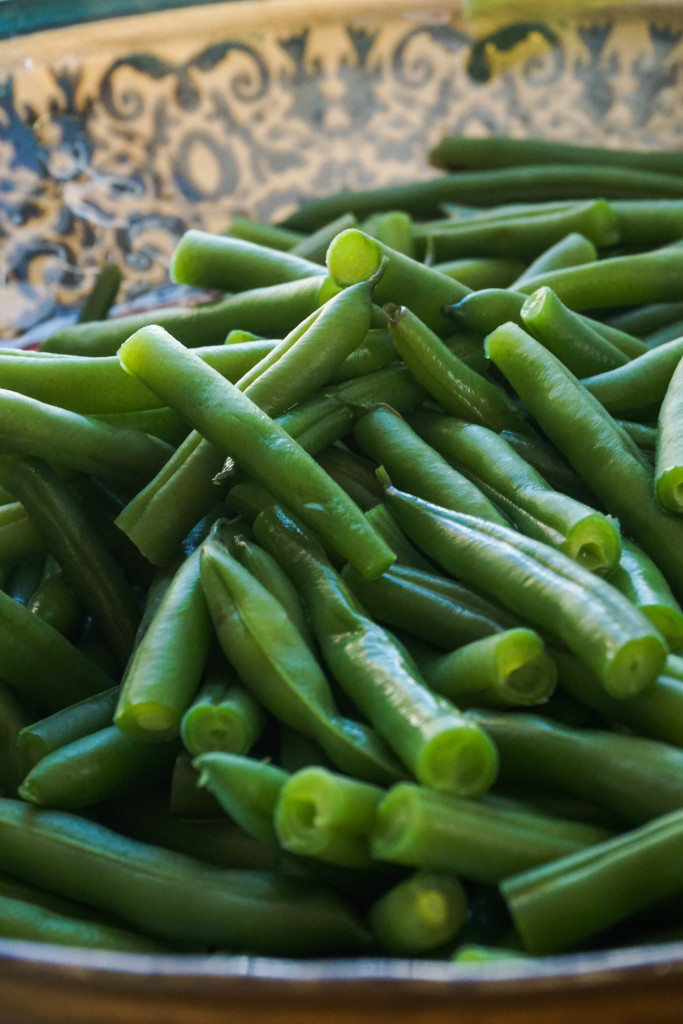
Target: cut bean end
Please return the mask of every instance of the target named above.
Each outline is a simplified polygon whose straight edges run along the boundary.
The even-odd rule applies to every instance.
[[[484,732],[470,723],[443,729],[425,744],[416,769],[416,775],[420,782],[437,790],[462,797],[474,797],[485,793],[495,781],[498,765],[497,752],[492,742]]]

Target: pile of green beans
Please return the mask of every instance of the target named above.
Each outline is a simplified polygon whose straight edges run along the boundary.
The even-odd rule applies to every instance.
[[[0,349],[0,937],[114,950],[295,956],[427,956],[459,963],[505,956],[532,957],[614,945],[616,925],[651,941],[659,922],[665,936],[683,886],[683,186],[680,155],[613,152],[510,140],[450,138],[430,155],[450,172],[432,182],[316,200],[277,226],[237,218],[222,235],[190,230],[178,242],[170,272],[179,284],[225,293],[212,303],[109,317],[121,274],[107,266],[77,322],[51,336],[38,352]]]

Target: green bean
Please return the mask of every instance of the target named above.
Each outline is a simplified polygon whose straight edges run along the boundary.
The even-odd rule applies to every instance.
[[[223,751],[228,753],[247,754],[263,730],[265,723],[263,710],[235,676],[232,680],[228,664],[222,670],[217,669],[204,680],[191,704],[184,714],[180,726],[180,735],[187,750],[195,756],[212,751]]]
[[[332,444],[321,451],[316,457],[318,462],[325,470],[365,512],[378,504],[381,500],[381,489],[376,479],[374,463],[337,444]]]
[[[165,328],[187,346],[192,347],[222,344],[228,331],[234,327],[251,330],[263,337],[276,337],[280,332],[290,330],[335,293],[336,287],[326,277],[316,276],[244,291],[218,301],[187,306],[166,307],[90,323],[70,326],[53,333],[42,345],[43,352],[96,356],[112,356],[129,336],[144,326],[156,324]]]
[[[208,818],[183,818],[171,813],[168,804],[168,794],[165,789],[149,789],[111,801],[97,809],[97,820],[118,832],[130,837],[183,853],[222,868],[244,868],[271,869],[276,866],[277,850],[256,840],[225,815],[216,802],[215,806],[220,816]]]
[[[339,714],[325,675],[303,638],[279,602],[220,545],[211,538],[202,547],[202,582],[221,646],[243,682],[261,704],[284,723],[315,738],[330,758],[341,769],[369,781],[384,783],[401,775],[400,769],[386,746],[372,730]]]
[[[683,612],[673,595],[661,572],[655,564],[636,544],[625,538],[622,543],[622,551],[619,563],[609,577],[609,582],[639,608],[663,635],[672,651],[676,651],[683,647]]]
[[[581,167],[589,165],[608,165],[615,168],[628,168],[648,170],[666,174],[679,174],[683,169],[683,161],[678,153],[596,147],[538,139],[520,139],[502,136],[480,138],[461,136],[445,136],[429,153],[429,162],[437,167],[483,170],[491,168],[556,164],[575,164]]]
[[[490,335],[486,343],[492,360],[504,374],[546,434],[567,458],[581,477],[601,500],[607,510],[618,518],[624,532],[630,535],[656,562],[679,599],[683,591],[683,523],[660,510],[654,498],[653,474],[641,454],[625,441],[624,434],[593,396],[546,350],[514,325],[507,325]]]
[[[403,296],[416,315],[422,318],[432,330],[441,333],[450,331],[451,325],[441,312],[441,306],[457,302],[470,291],[456,281],[421,263],[392,249],[357,229],[348,229],[336,237],[328,249],[327,263],[330,274],[337,284],[344,287],[366,280],[377,279],[374,290],[375,301],[383,305]]]
[[[565,493],[584,503],[590,503],[589,491],[557,449],[544,439],[505,430],[500,432],[500,437],[507,441],[511,448],[536,470],[555,490]]]
[[[116,356],[51,355],[38,361],[27,355],[17,354],[10,359],[0,349],[0,383],[3,389],[19,391],[24,395],[42,402],[86,415],[143,411],[163,407],[154,393],[124,371]],[[227,347],[223,344],[195,348],[196,354],[231,380],[236,381],[271,350],[277,342],[258,340]]]
[[[628,435],[630,439],[646,458],[650,464],[654,463],[655,454],[657,439],[657,427],[629,420],[616,419],[617,426]]]
[[[344,213],[329,223],[322,226],[296,243],[289,251],[293,255],[303,258],[318,264],[324,265],[327,250],[336,235],[349,228],[357,226],[357,219],[352,213]]]
[[[608,317],[610,325],[642,338],[678,322],[683,316],[683,301],[658,303],[631,308]]]
[[[677,198],[683,196],[680,176],[636,169],[590,166],[546,165],[536,167],[519,167],[444,175],[430,180],[351,193],[345,192],[309,202],[282,222],[282,226],[299,230],[312,230],[344,212],[352,212],[361,218],[376,212],[399,209],[423,218],[439,216],[443,203],[462,203],[480,206],[490,206],[501,203],[581,199],[591,199],[598,195],[606,199]]]
[[[452,579],[403,565],[395,564],[377,580],[367,581],[348,565],[344,567],[341,574],[344,581],[351,588],[368,612],[381,622],[404,630],[447,650],[518,625],[518,621],[506,610],[483,597],[480,593]]]
[[[243,240],[283,251],[288,251],[295,245],[303,240],[306,236],[299,232],[287,230],[276,225],[257,221],[243,216],[237,216],[232,218],[230,225],[225,233]]]
[[[542,640],[533,630],[521,628],[503,631],[463,645],[454,651],[445,654],[434,649],[409,646],[430,688],[447,697],[460,707],[485,707],[502,708],[541,703],[547,700],[554,690],[557,674],[555,663],[546,651]]]
[[[540,288],[525,301],[520,314],[524,325],[541,343],[551,351],[573,372],[580,377],[611,370],[630,362],[625,355],[564,305],[550,288]]]
[[[371,329],[367,334],[364,340],[340,363],[338,367],[329,377],[329,384],[340,383],[360,377],[378,370],[397,359],[397,353],[387,329]]]
[[[378,504],[367,510],[366,515],[376,529],[384,538],[396,555],[396,565],[408,566],[428,572],[433,568],[432,563],[425,558],[409,539],[385,505]]]
[[[139,431],[103,423],[27,397],[16,392],[0,389],[0,430],[2,437],[2,452],[40,457],[82,473],[91,474],[123,488],[139,486],[158,471],[172,452],[171,446]]]
[[[581,233],[598,247],[610,246],[619,241],[616,217],[609,203],[603,200],[594,200],[558,211],[519,215],[501,213],[498,219],[473,217],[462,221],[443,219],[415,224],[413,233],[419,253],[423,255],[426,246],[435,261],[467,256],[476,257],[505,257],[512,253],[522,258],[536,257],[551,245],[561,241],[570,232]]]
[[[123,731],[138,739],[165,740],[178,735],[183,715],[190,705],[198,687],[207,659],[211,634],[211,623],[200,580],[199,554],[199,549],[183,562],[163,596],[156,612],[127,665],[114,717],[114,723]]]
[[[363,231],[384,245],[411,258],[415,258],[415,249],[413,232],[414,228],[412,218],[404,210],[390,210],[370,216],[361,226]]]
[[[299,770],[285,781],[278,795],[274,815],[274,822],[278,840],[283,848],[293,853],[309,856],[342,866],[356,868],[367,868],[371,862],[368,841],[377,806],[385,792],[380,787],[313,766]]]
[[[156,954],[173,952],[173,947],[160,941],[117,926],[55,911],[23,899],[0,894],[0,935],[4,940],[27,941],[31,943],[47,943],[81,948],[142,954]]]
[[[290,777],[289,773],[271,763],[224,751],[207,751],[195,759],[193,763],[199,772],[199,786],[207,788],[216,798],[225,812],[250,835],[267,845],[278,846],[278,840],[274,823],[274,815],[281,790]]]
[[[683,431],[680,426],[683,415],[683,361],[679,361],[668,386],[659,411],[655,471],[655,491],[657,500],[663,509],[680,514],[683,510]]]
[[[499,749],[501,760],[500,779],[503,784],[518,783],[538,784],[539,779],[554,790],[591,801],[628,824],[640,824],[683,807],[683,750],[656,740],[594,728],[573,728],[545,719],[539,715],[476,710],[469,713],[477,723],[489,733]]]
[[[680,278],[683,267],[683,251],[672,247],[637,254],[608,258],[592,264],[552,271],[528,280],[520,287],[522,292],[529,294],[541,287],[550,287],[565,304],[576,311],[601,309],[620,306],[631,306],[664,301],[678,301],[681,296]]]
[[[433,263],[433,269],[453,278],[466,287],[476,290],[483,288],[507,288],[522,274],[525,265],[522,261],[509,258],[479,257],[477,258],[463,258]]]
[[[250,289],[259,288],[324,274],[324,269],[308,260],[294,256],[289,253],[225,235],[216,235],[195,229],[190,229],[183,234],[175,247],[170,267],[170,278],[177,283],[226,292],[243,292]]]
[[[615,521],[590,507],[554,490],[503,438],[486,428],[460,421],[426,410],[418,411],[409,417],[409,421],[426,441],[477,484],[523,533],[556,547],[590,571],[606,574],[617,564],[621,550],[621,540],[618,526]]]
[[[139,616],[136,600],[120,566],[103,542],[90,516],[74,498],[66,484],[42,460],[3,455],[0,459],[0,477],[22,503],[45,538],[52,553],[61,566],[70,584],[85,608],[93,617],[120,661],[125,664],[131,650]]]
[[[338,683],[417,779],[438,789],[469,795],[484,793],[494,781],[496,767],[495,748],[482,740],[481,732],[463,728],[463,717],[449,702],[430,693],[404,648],[363,612],[352,593],[335,571],[314,539],[280,507],[275,506],[260,513],[254,524],[255,535],[283,566],[302,593],[324,660]]]
[[[419,437],[408,423],[387,406],[380,406],[360,417],[354,426],[353,437],[363,450],[379,464],[383,465],[398,486],[410,489],[412,493],[438,504],[507,525],[507,521],[477,486],[455,469],[437,452]]]
[[[216,945],[240,950],[246,948],[263,954],[298,955],[358,951],[368,942],[364,928],[336,896],[307,883],[261,871],[218,869],[189,857],[120,836],[103,827],[66,812],[37,810],[15,801],[3,800],[0,806],[0,867],[24,879],[113,914],[155,936],[188,945]]]
[[[114,681],[101,670],[57,631],[0,590],[0,646],[3,656],[0,678],[19,693],[36,702],[39,708],[49,711],[54,711],[111,687]]]
[[[522,283],[540,274],[568,267],[589,264],[598,260],[598,253],[594,244],[581,233],[572,232],[549,247],[532,261],[513,281],[499,285],[492,283],[480,287],[509,287],[513,290],[518,290]]]
[[[0,506],[0,566],[10,566],[46,553],[45,542],[40,532],[31,520],[22,504],[16,500]]]
[[[453,354],[419,318],[404,306],[389,305],[385,309],[394,344],[413,375],[426,390],[450,412],[499,431],[506,428],[529,433],[530,428],[520,409],[500,387],[471,369]]]
[[[393,887],[371,906],[368,918],[374,934],[382,948],[396,955],[410,956],[426,952],[453,940],[464,922],[467,911],[467,895],[461,883],[451,875],[425,871],[417,871]]]
[[[606,582],[577,564],[562,553],[504,527],[435,506],[387,486],[384,499],[411,538],[449,572],[493,595],[529,622],[559,636],[575,654],[594,670],[609,694],[624,698],[634,695],[651,685],[662,670],[666,652],[664,640],[642,613]]]
[[[665,327],[646,335],[643,341],[647,349],[653,349],[670,341],[675,340],[683,336],[683,319],[679,319]]]
[[[582,942],[659,900],[667,899],[679,892],[681,887],[680,867],[683,836],[683,811],[679,810],[582,851],[536,869],[513,875],[502,882],[501,890],[526,949],[535,954],[555,953],[574,948]]]
[[[677,241],[683,237],[683,204],[680,200],[644,199],[642,200],[625,200],[617,201],[612,204],[617,220],[623,244],[628,246],[645,247],[653,247]]]
[[[583,377],[582,383],[612,415],[637,415],[658,407],[663,399],[674,372],[683,354],[683,337],[660,346],[630,361],[623,366]]]
[[[46,560],[44,556],[39,556],[15,565],[8,573],[7,578],[3,584],[4,591],[14,600],[27,608],[43,576]]]
[[[369,576],[380,574],[393,561],[391,552],[364,520],[361,512],[300,446],[240,391],[218,375],[160,329],[148,328],[130,338],[120,350],[120,357],[125,367],[151,384],[212,443],[226,451],[256,480],[271,489],[278,499],[288,502],[336,550]],[[188,375],[193,378],[189,387]]]
[[[602,841],[610,835],[607,831],[595,826],[519,810],[517,804],[486,796],[474,801],[408,783],[401,783],[391,788],[379,805],[374,827],[370,835],[370,849],[375,858],[407,866],[454,874],[466,879],[490,884],[498,882],[517,872],[551,861]]]
[[[675,677],[666,664],[663,672],[647,690],[626,701],[610,697],[597,683],[595,675],[584,665],[565,651],[553,650],[553,656],[558,668],[560,684],[563,690],[582,704],[598,713],[607,721],[621,723],[638,734],[683,748],[683,680]]]
[[[114,303],[123,278],[123,274],[119,266],[113,263],[106,263],[99,272],[91,289],[80,311],[78,319],[79,323],[101,320],[105,319]]]
[[[81,701],[63,708],[46,717],[24,725],[17,738],[17,753],[21,767],[23,778],[43,758],[57,749],[111,725],[119,693],[119,686],[114,686]]]
[[[138,787],[143,779],[146,784],[163,778],[173,762],[176,751],[175,744],[166,743],[150,744],[125,734],[113,724],[98,731],[72,741],[48,753],[28,772],[18,789],[19,796],[30,803],[65,810],[73,810],[97,804]]]

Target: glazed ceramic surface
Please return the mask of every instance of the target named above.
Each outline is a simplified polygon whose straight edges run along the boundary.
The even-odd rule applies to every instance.
[[[578,19],[523,17],[502,22],[465,20],[458,2],[401,0],[312,3],[295,0],[202,4],[136,15],[161,5],[130,2],[121,6],[126,17],[102,18],[102,4],[43,5],[5,1],[0,10],[0,130],[0,336],[9,339],[78,304],[105,259],[125,267],[127,299],[164,285],[169,257],[178,236],[191,225],[221,231],[236,213],[277,220],[310,196],[430,176],[425,151],[445,132],[539,137],[621,147],[680,148],[683,143],[683,8],[667,2],[625,11],[594,11]],[[85,1021],[171,1024],[348,1022],[409,1021],[419,1024],[566,1024],[597,1015],[604,1024],[678,1024],[683,1018],[683,944],[466,967],[426,961],[377,960],[293,962],[241,957],[150,957],[101,954],[0,941],[0,1019],[15,1024],[72,1024]],[[63,25],[94,8],[99,20]],[[27,32],[37,25],[62,26]]]

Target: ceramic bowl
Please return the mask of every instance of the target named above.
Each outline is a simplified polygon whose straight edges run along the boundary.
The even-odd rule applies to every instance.
[[[165,286],[169,256],[179,235],[191,225],[219,231],[238,213],[265,219],[284,217],[307,197],[430,176],[425,153],[445,131],[477,135],[502,133],[620,147],[681,148],[683,134],[683,7],[664,2],[555,18],[534,15],[467,21],[457,0],[325,0],[273,0],[165,5],[123,0],[115,17],[99,3],[43,4],[5,0],[0,6],[0,336],[7,343],[57,316],[71,317],[103,262],[111,257],[125,269],[125,300]],[[0,941],[0,1018],[18,1024],[74,1024],[91,1021],[136,1024],[286,1024],[410,1021],[419,1024],[561,1024],[597,1015],[604,1024],[677,1024],[683,1017],[683,943],[467,967],[426,960],[281,961],[262,958],[116,955]]]

